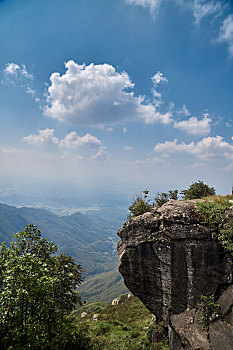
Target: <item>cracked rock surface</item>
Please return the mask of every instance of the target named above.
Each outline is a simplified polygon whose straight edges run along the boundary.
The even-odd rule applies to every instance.
[[[232,256],[225,250],[217,239],[217,234],[210,228],[200,223],[199,219],[195,212],[195,200],[179,201],[171,200],[159,208],[153,207],[150,212],[132,218],[121,227],[118,232],[120,239],[118,244],[119,264],[119,270],[123,277],[126,285],[134,295],[138,296],[149,310],[169,328],[170,346],[172,350],[189,349],[210,349],[217,350],[226,349],[233,350],[233,312],[232,307],[233,303]],[[197,321],[198,307],[201,295],[209,295],[213,294],[218,298],[223,314],[222,319],[215,319],[211,322],[209,340],[203,331],[199,321]],[[227,211],[228,217],[233,217],[233,208]]]

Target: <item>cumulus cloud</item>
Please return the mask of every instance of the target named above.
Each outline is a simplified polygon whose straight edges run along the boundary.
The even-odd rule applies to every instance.
[[[59,142],[58,137],[57,139],[54,135],[55,130],[47,128],[48,129],[41,130],[40,129],[38,134],[30,134],[30,135],[23,138],[22,141],[31,144],[38,145],[42,145],[51,143],[52,144],[58,144]]]
[[[219,136],[214,137],[210,137],[204,138],[200,141],[196,143],[192,142],[187,144],[183,142],[179,144],[177,138],[173,141],[167,141],[163,143],[158,143],[154,148],[154,152],[163,153],[169,153],[173,154],[178,153],[185,153],[194,155],[198,158],[205,159],[216,158],[220,158],[233,159],[233,145],[223,140],[223,137]]]
[[[101,160],[99,161],[109,160],[109,157],[107,152],[106,152],[104,147],[102,147],[96,154],[91,157],[92,160]]]
[[[221,27],[219,36],[217,40],[218,42],[222,42],[227,44],[228,45],[228,49],[230,56],[233,56],[233,15],[228,15],[224,20]]]
[[[44,114],[49,117],[56,119],[62,122],[78,125],[78,124],[100,126],[108,124],[116,124],[131,120],[142,120],[146,123],[160,122],[165,124],[171,122],[171,116],[167,114],[160,114],[152,103],[147,103],[145,96],[135,96],[133,91],[128,92],[135,87],[128,74],[125,72],[118,73],[113,66],[106,64],[97,65],[93,64],[87,65],[80,65],[71,60],[65,64],[66,71],[62,76],[58,73],[53,73],[50,78],[51,85],[48,88],[47,104],[44,109]]]
[[[211,126],[210,124],[212,120],[208,116],[208,114],[206,114],[203,119],[200,120],[195,117],[192,117],[187,120],[185,120],[178,122],[174,122],[174,126],[177,130],[178,129],[185,131],[190,134],[195,135],[207,135],[209,134],[211,130]]]
[[[82,137],[78,136],[76,132],[74,131],[73,131],[68,134],[66,134],[65,138],[60,141],[59,146],[61,147],[65,147],[69,149],[81,148],[85,147],[92,148],[97,148],[102,147],[102,144],[100,140],[94,136],[88,133]]]
[[[67,134],[66,134],[64,138],[59,140],[58,138],[54,136],[55,130],[47,128],[48,129],[40,130],[39,129],[38,134],[31,134],[23,138],[22,141],[32,145],[43,145],[54,144],[60,149],[64,150],[62,157],[75,157],[79,159],[84,159],[88,157],[91,159],[95,159],[99,160],[108,159],[108,155],[105,148],[100,140],[96,137],[88,133],[83,136],[78,136],[76,132],[77,131],[73,131]]]

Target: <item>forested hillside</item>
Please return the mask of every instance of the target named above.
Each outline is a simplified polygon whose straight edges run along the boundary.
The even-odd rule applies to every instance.
[[[78,213],[68,216],[64,216],[60,217],[44,209],[18,208],[4,204],[0,204],[0,242],[5,241],[9,245],[15,233],[24,229],[26,224],[33,223],[37,225],[44,236],[49,240],[58,245],[60,251],[67,253],[77,260],[84,268],[86,277],[98,273],[111,270],[115,267],[117,263],[116,244],[117,238],[116,234],[117,226],[108,221],[104,220],[96,215],[88,214],[85,215]]]

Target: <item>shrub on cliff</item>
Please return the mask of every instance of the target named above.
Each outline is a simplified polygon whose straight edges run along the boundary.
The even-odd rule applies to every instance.
[[[145,190],[140,193],[137,193],[130,207],[129,208],[130,213],[127,218],[132,218],[130,217],[140,215],[150,210],[151,206],[149,203],[151,201],[147,199],[149,191],[147,190]]]
[[[154,204],[159,206],[159,207],[166,203],[167,202],[172,199],[177,200],[178,200],[178,190],[171,190],[167,193],[163,192],[157,192],[154,199],[155,203]]]
[[[81,301],[75,287],[81,283],[81,266],[76,264],[70,256],[64,254],[54,255],[58,248],[53,243],[41,238],[41,234],[38,228],[31,224],[26,226],[26,229],[16,234],[16,241],[11,243],[10,248],[3,244],[0,248],[0,346],[1,349],[32,349],[36,350],[43,349],[55,350],[82,349],[90,349],[89,340],[85,335],[85,331],[80,329],[74,324],[73,319],[69,315],[73,308]]]
[[[210,187],[206,184],[203,183],[203,181],[198,181],[191,184],[188,189],[181,191],[181,193],[183,196],[182,198],[186,200],[193,199],[198,199],[209,196],[214,195],[215,195],[215,191],[214,187]]]
[[[219,198],[217,196],[209,200],[206,200],[202,202],[198,202],[196,212],[199,217],[201,222],[207,225],[217,231],[219,240],[225,249],[227,249],[233,255],[233,219],[227,219],[225,215],[226,210],[227,210],[233,205],[227,199],[223,198]]]

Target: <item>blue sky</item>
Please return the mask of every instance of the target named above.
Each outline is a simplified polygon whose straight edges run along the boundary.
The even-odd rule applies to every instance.
[[[39,187],[43,184],[60,184],[71,183],[80,188],[117,188],[132,191],[149,188],[159,192],[173,188],[184,189],[193,181],[201,180],[215,187],[218,193],[230,193],[233,180],[233,90],[232,86],[233,68],[233,6],[231,1],[179,0],[33,0],[1,0],[0,5],[0,171],[1,189],[32,184]]]

